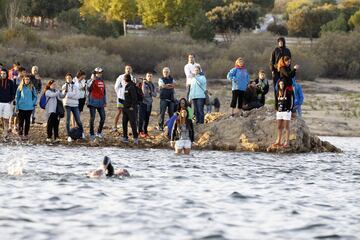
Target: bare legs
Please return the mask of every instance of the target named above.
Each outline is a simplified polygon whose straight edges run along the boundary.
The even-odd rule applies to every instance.
[[[275,144],[274,142],[274,146],[281,146],[282,134],[284,127],[285,129],[285,144],[282,146],[287,147],[289,146],[290,128],[290,121],[284,120],[277,120],[277,138]]]
[[[117,129],[117,126],[122,112],[122,108],[118,108],[118,111],[115,117],[114,125],[114,129]]]

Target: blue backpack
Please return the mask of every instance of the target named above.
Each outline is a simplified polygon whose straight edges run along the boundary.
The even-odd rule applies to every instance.
[[[41,96],[39,103],[40,108],[45,109],[48,101],[46,98],[45,93]]]
[[[171,135],[174,124],[178,116],[179,115],[175,114],[166,122],[167,128],[167,135],[168,139],[171,139]]]

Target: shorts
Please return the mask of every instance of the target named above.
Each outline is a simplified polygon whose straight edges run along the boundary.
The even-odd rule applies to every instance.
[[[177,140],[175,143],[175,148],[178,149],[191,149],[191,146],[192,144],[190,140]]]
[[[84,106],[85,106],[86,98],[80,98],[79,101],[79,111],[82,112],[83,112]]]
[[[276,112],[276,120],[283,120],[290,121],[291,119],[291,115],[292,115],[291,111],[286,111],[284,112]]]
[[[11,103],[0,103],[0,118],[9,119],[12,117],[13,112]]]
[[[124,108],[124,100],[119,98],[118,97],[117,104],[117,108]]]

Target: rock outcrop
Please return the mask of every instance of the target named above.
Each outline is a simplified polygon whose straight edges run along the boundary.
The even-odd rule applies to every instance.
[[[231,118],[228,114],[218,113],[214,113],[206,116],[206,125],[196,127],[196,136],[197,147],[200,149],[227,150],[241,151],[264,152],[300,153],[305,152],[341,152],[341,150],[332,145],[328,142],[319,140],[320,138],[312,134],[303,119],[298,118],[291,121],[290,143],[290,147],[286,148],[277,148],[272,146],[276,138],[277,129],[276,128],[275,111],[269,107],[266,106],[259,109],[255,109],[243,113],[242,115],[238,114]]]

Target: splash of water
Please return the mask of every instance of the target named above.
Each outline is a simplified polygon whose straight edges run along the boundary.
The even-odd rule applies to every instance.
[[[14,158],[8,162],[7,171],[8,175],[15,176],[19,176],[23,175],[23,170],[25,166],[27,161],[24,159],[16,159]]]

